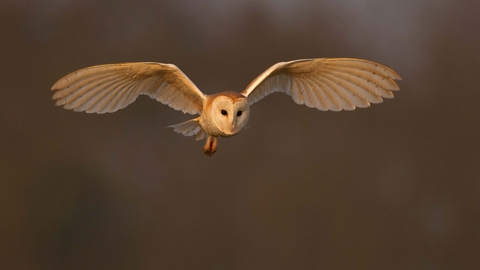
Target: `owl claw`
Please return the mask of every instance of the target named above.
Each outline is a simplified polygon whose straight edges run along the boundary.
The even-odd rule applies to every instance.
[[[211,156],[216,152],[217,148],[217,139],[216,137],[208,136],[206,143],[203,149],[204,153],[205,154],[210,157]]]

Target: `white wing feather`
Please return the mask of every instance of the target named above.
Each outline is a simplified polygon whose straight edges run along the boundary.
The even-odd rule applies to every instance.
[[[248,98],[250,105],[275,92],[284,92],[292,97],[297,104],[304,104],[309,107],[325,111],[353,110],[357,107],[368,107],[372,103],[380,103],[385,98],[393,98],[393,91],[400,90],[394,80],[401,80],[399,74],[389,67],[371,61],[351,58],[319,58],[317,59],[305,59],[278,63],[270,67],[249,84],[249,86],[241,93]]]
[[[140,95],[147,95],[158,101],[184,113],[197,114],[201,113],[205,96],[183,72],[174,65],[157,63],[138,62],[134,63],[111,64],[88,67],[74,72],[64,77],[54,84],[51,89],[55,91],[53,98],[58,106],[62,106],[66,109],[72,109],[76,111],[85,111],[89,113],[99,113],[114,112],[125,107],[133,102]]]

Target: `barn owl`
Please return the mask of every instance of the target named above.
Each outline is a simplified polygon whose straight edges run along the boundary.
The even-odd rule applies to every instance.
[[[393,91],[400,89],[394,80],[401,80],[399,74],[389,67],[367,60],[348,58],[316,58],[281,62],[273,65],[258,76],[240,93],[229,91],[208,95],[202,93],[188,77],[175,65],[150,62],[140,62],[100,65],[89,67],[73,72],[57,81],[51,88],[56,105],[76,111],[85,111],[89,113],[111,113],[123,108],[135,101],[139,95],[145,95],[184,113],[199,114],[196,118],[171,126],[175,132],[188,136],[196,135],[196,140],[207,139],[203,151],[209,157],[217,151],[217,137],[230,137],[239,133],[247,124],[250,114],[250,106],[273,92],[283,92],[291,96],[296,103],[324,111],[339,111],[367,107],[372,103],[380,103],[385,98],[393,98]]]

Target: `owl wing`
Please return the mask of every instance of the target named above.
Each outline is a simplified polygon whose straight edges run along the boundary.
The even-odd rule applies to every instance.
[[[292,97],[297,104],[304,104],[309,107],[325,111],[353,110],[357,107],[367,107],[372,103],[380,103],[385,98],[393,98],[393,91],[400,89],[394,80],[401,80],[400,76],[392,69],[381,64],[366,60],[347,58],[319,58],[317,59],[304,59],[278,63],[270,67],[249,84],[242,94],[248,98],[250,105],[274,92],[284,92]]]
[[[62,78],[53,85],[51,90],[55,91],[53,98],[58,106],[62,106],[66,109],[72,109],[76,111],[85,111],[89,113],[101,113],[114,112],[125,107],[133,102],[140,95],[146,95],[177,110],[192,114],[201,113],[205,96],[183,72],[174,65],[158,63],[139,62],[135,63],[109,64],[89,67],[74,72]]]

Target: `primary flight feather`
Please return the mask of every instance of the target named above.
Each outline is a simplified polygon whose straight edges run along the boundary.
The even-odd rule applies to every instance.
[[[391,68],[371,61],[351,58],[318,58],[316,59],[304,59],[277,63],[266,70],[250,83],[245,90],[240,93],[228,91],[212,95],[204,95],[187,76],[176,65],[149,62],[145,62],[99,65],[78,70],[60,79],[51,88],[54,92],[53,98],[58,106],[88,113],[111,113],[123,108],[132,103],[140,95],[146,95],[177,110],[191,114],[199,114],[200,116],[185,122],[171,126],[177,132],[187,136],[196,135],[197,140],[208,137],[203,152],[209,156],[217,151],[217,137],[230,137],[240,132],[246,125],[250,112],[249,107],[269,94],[276,92],[284,92],[292,97],[297,104],[301,104],[324,111],[353,110],[358,107],[368,107],[372,103],[380,103],[385,98],[393,98],[393,91],[400,90],[395,81],[402,78]]]

